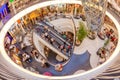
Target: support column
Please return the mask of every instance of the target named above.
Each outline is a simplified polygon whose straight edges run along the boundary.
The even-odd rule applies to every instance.
[[[12,7],[15,15],[17,13],[14,3],[15,2],[10,3],[12,4]]]

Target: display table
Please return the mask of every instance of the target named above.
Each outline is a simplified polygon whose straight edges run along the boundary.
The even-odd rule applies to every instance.
[[[60,62],[64,60],[61,56],[57,55],[56,58],[56,60]]]
[[[63,69],[63,65],[61,64],[56,64],[55,66],[55,70],[58,71],[62,71]]]

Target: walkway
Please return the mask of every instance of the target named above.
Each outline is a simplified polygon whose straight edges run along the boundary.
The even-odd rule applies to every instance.
[[[84,53],[87,49],[89,51],[91,55],[90,59],[90,63],[92,67],[92,68],[97,67],[97,65],[99,61],[99,57],[96,53],[99,48],[103,46],[105,41],[100,39],[99,37],[95,37],[97,38],[94,40],[90,40],[90,39],[86,37],[83,41],[80,46],[76,47],[78,46],[75,46],[74,53],[77,54],[83,54],[83,51]]]
[[[89,63],[90,59],[90,53],[87,51],[83,52],[85,53],[79,55],[75,54],[73,54],[73,56],[71,58],[70,62],[64,66],[63,70],[60,72],[56,71],[54,67],[52,66],[48,67],[50,68],[45,68],[41,67],[39,63],[33,60],[33,62],[29,64],[26,64],[25,67],[29,66],[28,67],[30,66],[34,68],[40,72],[40,74],[43,74],[45,72],[49,72],[53,74],[53,76],[60,76],[71,75],[80,70],[82,70],[86,71],[90,69],[91,69],[90,62]]]
[[[99,58],[99,57],[96,53],[99,48],[102,47],[105,41],[100,39],[98,36],[95,40],[90,40],[90,39],[86,37],[83,41],[80,46],[75,46],[74,50],[74,54],[78,54],[76,55],[83,54],[87,49],[89,51],[91,55],[90,59],[90,63],[93,69],[94,68],[98,66]],[[72,29],[72,26],[70,25],[71,23],[70,24],[70,19],[60,18],[61,19],[57,19],[50,22],[51,23],[57,27],[54,27],[60,31],[61,30],[65,31],[66,29],[68,31]],[[76,27],[79,27],[79,22],[83,20],[81,19],[75,19],[74,17],[74,20]],[[86,26],[86,22],[83,21],[85,24]]]

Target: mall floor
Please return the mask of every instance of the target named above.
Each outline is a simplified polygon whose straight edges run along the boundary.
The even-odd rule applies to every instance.
[[[54,66],[51,66],[47,68],[46,67],[42,67],[40,63],[35,60],[33,56],[33,60],[31,63],[29,63],[23,62],[24,69],[25,68],[32,67],[33,68],[41,74],[43,74],[45,72],[49,72],[53,75],[55,76],[59,76],[70,75],[75,74],[82,71],[82,72],[85,71],[86,71],[93,68],[91,67],[90,63],[90,59],[91,55],[86,48],[86,51],[83,51],[79,53],[78,52],[74,53],[73,54],[69,61],[69,63],[68,63],[64,66],[62,71],[60,72],[56,71]],[[23,51],[29,53],[31,53],[31,49],[32,50],[31,46],[29,46],[25,48],[24,47]],[[53,59],[56,55],[55,53],[53,56],[53,52],[51,52],[52,56],[49,56],[51,57],[47,59],[50,61],[55,62]],[[28,32],[31,30],[27,30],[26,28],[26,32]],[[64,25],[70,27],[68,25],[64,24]],[[17,44],[15,45],[19,46],[21,45]],[[31,54],[30,55],[32,56]]]
[[[89,58],[90,60],[90,55],[88,51],[84,52],[86,53],[80,55],[76,55],[74,54],[71,58],[68,64],[65,65],[62,71],[59,72],[55,70],[54,66],[51,66],[47,68],[45,67],[41,67],[41,64],[38,62],[34,60],[34,57],[33,60],[31,63],[24,63],[24,67],[26,68],[27,67],[31,67],[37,70],[40,74],[44,74],[45,72],[49,72],[50,73],[54,76],[62,76],[75,74],[77,72],[79,71],[77,70],[82,71],[80,70],[84,71],[82,70],[86,71],[90,69],[91,69],[90,63],[89,60],[90,62]]]
[[[59,76],[70,75],[74,74],[79,71],[79,72],[84,71],[86,71],[93,68],[91,67],[90,62],[90,56],[91,56],[89,52],[87,50],[81,54],[73,54],[71,58],[70,59],[69,63],[68,63],[64,66],[63,70],[59,72],[55,70],[55,67],[53,66],[47,67],[49,68],[45,67],[43,67],[42,68],[41,63],[37,62],[34,57],[30,54],[32,50],[32,47],[34,46],[28,46],[23,49],[20,49],[20,43],[17,43],[16,46],[22,51],[20,52],[25,52],[29,53],[32,57],[33,61],[30,63],[23,62],[23,67],[25,68],[32,67],[33,68],[41,74],[46,73],[44,72],[49,72],[54,76]],[[52,56],[50,56],[49,61],[55,61],[53,59],[56,54],[53,55],[53,52],[51,52]]]
[[[34,46],[35,45],[31,44],[29,46],[28,43],[25,43],[28,45],[28,46],[23,49],[21,49],[20,45],[22,44],[18,43],[16,44],[17,48],[20,48],[18,49],[22,51],[20,52],[25,52],[29,53],[30,56],[31,54],[33,61],[29,63],[23,62],[23,67],[26,68],[31,67],[35,69],[35,70],[39,72],[37,73],[44,74],[45,72],[49,72],[54,76],[59,76],[70,75],[79,73],[89,70],[98,66],[99,62],[99,57],[96,53],[98,49],[104,45],[105,40],[101,40],[97,35],[96,39],[92,40],[87,37],[84,39],[80,45],[81,46],[75,46],[75,48],[72,55],[69,60],[67,64],[63,66],[63,70],[61,71],[56,71],[54,66],[50,65],[49,67],[43,67],[42,68],[41,63],[37,62],[33,56],[32,57],[31,51]],[[73,18],[73,20],[72,19],[64,18],[60,18],[56,19],[49,22],[54,25],[56,30],[62,31],[60,30],[66,31],[73,32],[72,27],[74,25],[72,21],[73,21],[74,20],[76,27],[79,27],[79,21],[82,21],[86,26],[86,22],[81,19],[82,18],[78,19]],[[23,32],[19,35],[22,35],[23,38],[29,35],[26,35],[28,34],[32,35],[32,30],[36,27],[37,27],[40,22],[37,22],[37,25],[29,26],[28,27],[30,28],[25,28],[25,32]],[[54,62],[53,60],[56,55],[57,54],[53,54],[53,53],[54,52],[49,52],[53,55],[49,58],[49,61],[53,61]],[[22,34],[24,33],[26,34]]]

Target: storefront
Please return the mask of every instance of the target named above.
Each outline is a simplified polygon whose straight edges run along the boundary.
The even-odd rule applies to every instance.
[[[3,4],[0,8],[0,20],[1,20],[6,16],[8,16],[6,15],[10,12],[8,7],[8,3]]]
[[[0,10],[0,30],[4,24],[5,22],[6,24],[6,22],[9,18],[9,17],[5,19],[6,15],[7,17],[9,12],[10,12],[8,7],[8,3],[3,3],[5,4],[1,5]]]

